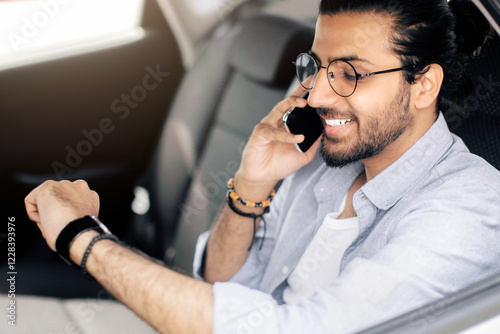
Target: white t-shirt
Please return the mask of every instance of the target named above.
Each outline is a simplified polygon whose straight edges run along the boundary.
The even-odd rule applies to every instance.
[[[302,299],[312,296],[317,289],[326,287],[336,279],[339,275],[341,262],[344,254],[348,247],[355,239],[359,235],[358,217],[353,217],[342,219],[336,219],[344,211],[347,195],[346,195],[338,211],[327,214],[313,239],[300,259],[296,267],[287,279],[288,287],[285,288],[283,295],[284,301],[289,304],[297,303]]]

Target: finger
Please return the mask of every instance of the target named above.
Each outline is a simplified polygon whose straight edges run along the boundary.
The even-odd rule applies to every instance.
[[[263,144],[265,145],[270,142],[275,141],[286,143],[298,143],[302,142],[305,138],[303,134],[295,135],[290,133],[283,129],[278,129],[265,124],[261,124],[257,125],[255,129],[255,138]]]
[[[79,180],[76,180],[72,183],[75,185],[86,190],[89,189],[90,189],[88,184],[85,180],[81,179],[77,179]]]
[[[283,122],[282,121],[283,115],[288,111],[296,107],[301,108],[305,107],[308,101],[302,97],[307,91],[306,89],[299,85],[295,91],[289,96],[285,99],[278,103],[271,111],[262,121],[264,123],[275,126],[281,126]]]
[[[37,196],[39,191],[39,187],[38,187],[33,190],[26,196],[24,201],[27,214],[30,219],[31,220],[35,222],[40,222],[40,216],[38,211],[37,200]]]
[[[31,220],[37,223],[40,223],[40,217],[37,206],[29,203],[26,203],[26,211],[29,218]]]
[[[39,203],[43,194],[47,194],[47,190],[51,190],[56,182],[52,180],[49,180],[44,182],[31,191],[25,198],[24,203],[25,201],[25,206],[28,217],[33,221],[39,223],[41,222],[41,217],[39,207]]]

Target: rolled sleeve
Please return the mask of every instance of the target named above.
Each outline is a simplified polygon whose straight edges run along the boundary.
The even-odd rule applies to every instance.
[[[265,217],[267,226],[266,227],[266,234],[264,239],[264,228],[262,222],[256,232],[254,243],[244,264],[230,280],[230,282],[236,282],[252,288],[257,288],[263,276],[271,254],[274,248],[274,228],[272,224],[272,217]],[[193,277],[199,280],[204,280],[204,259],[206,247],[211,233],[208,231],[201,234],[198,238],[196,246],[193,264]],[[260,247],[262,243],[262,248]]]
[[[204,262],[206,248],[210,234],[210,232],[208,231],[203,233],[199,236],[196,244],[194,257],[193,264],[193,277],[198,280],[205,281],[204,274]]]

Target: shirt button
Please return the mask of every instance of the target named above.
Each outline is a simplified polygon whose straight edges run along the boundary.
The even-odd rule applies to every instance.
[[[289,273],[289,268],[288,266],[284,266],[282,269],[282,273],[285,275]]]

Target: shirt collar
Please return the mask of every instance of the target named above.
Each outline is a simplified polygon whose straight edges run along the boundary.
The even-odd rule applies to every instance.
[[[396,161],[367,183],[360,189],[377,208],[381,210],[386,210],[395,205],[412,186],[421,178],[426,176],[439,160],[451,146],[453,142],[453,138],[448,128],[443,115],[440,112],[438,118],[426,133]]]

